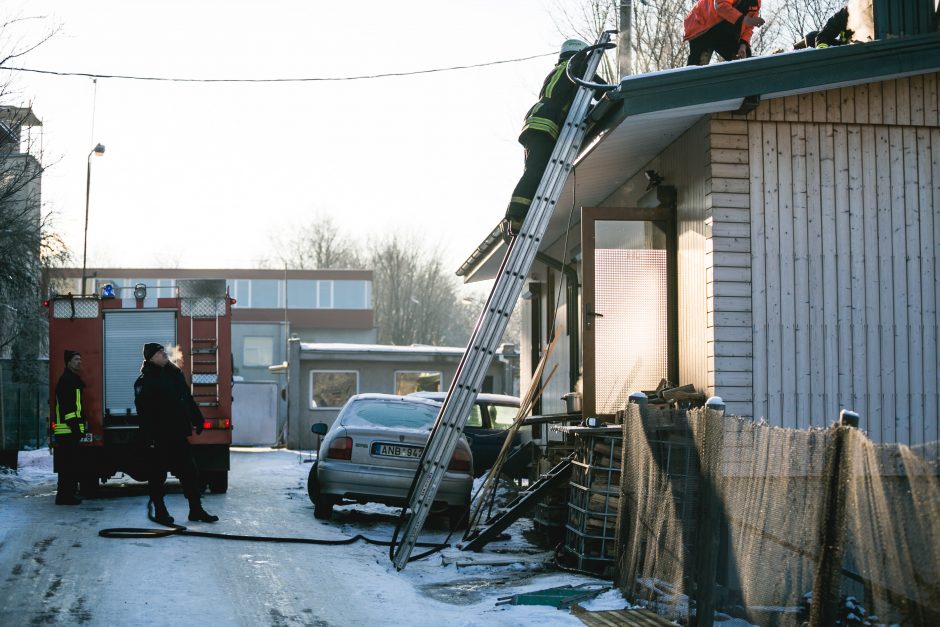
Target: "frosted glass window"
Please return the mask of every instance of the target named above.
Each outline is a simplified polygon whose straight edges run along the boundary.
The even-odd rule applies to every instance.
[[[604,316],[595,318],[596,356],[595,388],[597,413],[612,414],[626,405],[629,394],[635,391],[655,389],[661,379],[668,376],[668,293],[666,237],[655,224],[649,222],[597,221],[595,228],[595,310]]]
[[[247,336],[244,338],[243,355],[243,366],[248,367],[269,366],[273,364],[274,342],[273,337],[257,336]]]

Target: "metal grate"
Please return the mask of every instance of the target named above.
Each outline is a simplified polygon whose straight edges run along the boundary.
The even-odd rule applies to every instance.
[[[204,297],[202,298],[185,298],[181,299],[181,312],[183,316],[201,318],[209,318],[225,315],[225,298],[216,298]]]
[[[218,381],[218,376],[215,374],[206,374],[194,373],[192,376],[192,383],[195,385],[215,385]]]
[[[80,298],[72,299],[57,299],[53,301],[53,317],[58,319],[67,318],[97,318],[99,314],[99,303],[96,299]]]

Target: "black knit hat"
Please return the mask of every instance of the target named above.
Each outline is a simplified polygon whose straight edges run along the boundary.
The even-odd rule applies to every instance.
[[[164,346],[158,343],[150,342],[152,343],[146,343],[143,348],[143,353],[145,360],[150,360],[153,356],[153,355],[162,350],[164,350]]]
[[[66,366],[70,362],[73,357],[80,354],[80,352],[66,349],[64,352],[64,359]]]

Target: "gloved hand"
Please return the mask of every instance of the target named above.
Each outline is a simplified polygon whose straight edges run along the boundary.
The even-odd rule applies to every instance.
[[[201,422],[194,424],[194,426],[196,435],[200,435],[203,431],[203,426]]]
[[[72,418],[65,421],[67,425],[70,429],[72,434],[80,437],[82,432],[81,429],[81,420],[78,418]]]

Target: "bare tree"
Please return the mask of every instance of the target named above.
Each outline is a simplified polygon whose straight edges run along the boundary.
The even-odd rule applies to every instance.
[[[287,236],[278,234],[271,237],[272,247],[275,252],[272,258],[264,260],[264,265],[283,267],[294,269],[344,269],[364,267],[357,243],[342,232],[331,216],[318,212],[311,222],[291,229],[291,235]]]
[[[12,357],[14,377],[19,381],[34,382],[39,374],[38,356],[46,337],[45,316],[41,306],[44,266],[61,264],[69,255],[60,238],[52,229],[49,215],[42,212],[40,182],[44,168],[41,142],[33,130],[41,124],[29,106],[10,106],[12,86],[8,79],[0,85],[0,355]],[[17,29],[25,23],[42,18],[13,18],[0,23],[0,69],[52,38],[57,29],[53,28],[30,44],[25,44]]]
[[[635,73],[643,73],[684,66],[688,55],[688,45],[684,40],[684,21],[696,0],[632,0],[632,31],[631,36]],[[845,4],[845,0],[763,0],[761,11],[766,23],[763,27],[754,29],[751,44],[753,54],[762,55],[790,48],[808,32],[819,29],[829,17]],[[619,28],[618,20],[620,0],[582,0],[574,4],[558,2],[553,10],[558,30],[564,37],[575,36],[588,41],[594,41],[602,31]],[[613,54],[605,55],[603,75],[608,80],[615,76]]]
[[[370,244],[369,265],[374,273],[374,298],[376,322],[380,342],[401,345],[420,343],[435,345],[449,345],[455,341],[450,323],[458,307],[457,278],[445,268],[439,250],[430,250],[423,247],[415,237],[392,234]]]

